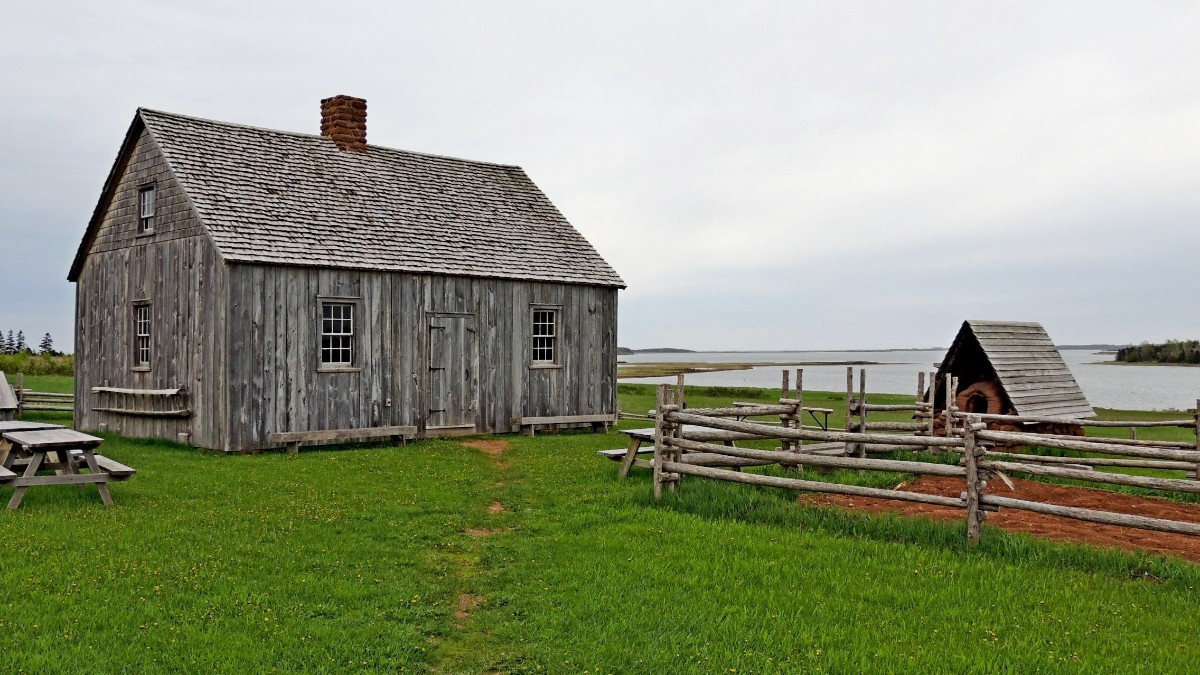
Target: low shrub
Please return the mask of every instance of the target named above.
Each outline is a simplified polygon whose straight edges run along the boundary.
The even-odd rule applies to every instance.
[[[31,354],[26,352],[12,355],[0,355],[0,372],[4,372],[9,376],[21,373],[28,375],[49,375],[74,376],[74,355],[56,356]]]

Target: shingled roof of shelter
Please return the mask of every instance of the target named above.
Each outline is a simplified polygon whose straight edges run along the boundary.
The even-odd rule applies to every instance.
[[[341,151],[330,138],[213,121],[140,108],[137,115],[163,154],[225,260],[232,262],[346,268],[533,280],[624,287],[622,279],[519,167],[371,146],[364,152]]]
[[[1024,416],[1059,417],[1073,419],[1094,417],[1095,413],[1056,347],[1041,324],[1033,322],[1009,322],[970,320],[964,322],[939,369],[939,381],[968,348],[967,342],[972,340],[978,345],[1017,414]]]

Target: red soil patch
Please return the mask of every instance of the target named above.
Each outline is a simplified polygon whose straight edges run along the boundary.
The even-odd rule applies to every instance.
[[[509,442],[501,440],[476,440],[472,441],[467,441],[462,443],[464,446],[479,450],[491,456],[500,456],[511,447]]]
[[[1093,523],[1009,508],[988,514],[986,524],[1010,531],[1027,533],[1050,540],[1088,543],[1100,547],[1112,547],[1181,556],[1194,562],[1200,562],[1200,537],[1143,530]],[[1189,522],[1200,523],[1200,506],[1179,503],[1166,500],[1125,495],[1102,490],[1054,485],[1029,480],[1013,479],[1015,491],[1000,481],[989,481],[988,493],[1041,502]],[[872,498],[825,494],[801,496],[801,503],[819,506],[834,506],[877,513],[887,513],[965,522],[965,509]],[[957,498],[964,490],[962,478],[926,476],[900,485],[911,491]]]
[[[495,502],[488,506],[488,513],[494,515],[505,513],[507,510],[503,504],[499,502]]]
[[[469,617],[472,610],[480,604],[482,598],[466,593],[461,593],[458,597],[457,607],[454,613],[456,619],[456,623],[460,628]]]

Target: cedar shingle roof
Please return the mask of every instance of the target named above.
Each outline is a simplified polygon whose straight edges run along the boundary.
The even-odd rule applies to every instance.
[[[519,167],[471,161],[372,146],[365,152],[341,152],[329,138],[212,121],[139,108],[139,116],[165,156],[223,257],[233,262],[348,268],[520,279],[624,287],[624,282]]]
[[[957,361],[974,352],[969,342],[976,343],[1018,415],[1057,417],[1076,419],[1095,417],[1094,412],[1056,347],[1040,324],[1032,322],[1006,322],[971,320],[964,322],[939,369],[938,383],[942,381],[946,372],[958,370]]]

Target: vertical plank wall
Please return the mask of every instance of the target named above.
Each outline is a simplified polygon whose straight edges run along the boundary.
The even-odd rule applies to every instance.
[[[91,245],[76,285],[76,328],[75,425],[84,431],[104,428],[132,437],[159,437],[176,441],[183,432],[192,443],[205,447],[223,447],[225,426],[220,411],[224,395],[221,353],[225,353],[223,322],[226,272],[224,264],[152,139],[142,132],[124,166],[118,168],[119,180]],[[189,391],[190,418],[149,417],[92,411],[94,386],[146,389],[186,387]],[[151,362],[149,370],[134,369],[133,302],[149,301],[152,319]],[[153,181],[157,189],[156,223],[152,234],[138,234],[137,204],[139,187]]]
[[[509,433],[513,416],[616,413],[616,288],[446,276],[237,264],[229,266],[227,323],[229,416],[227,450],[267,448],[272,431],[301,431],[387,425],[415,425],[423,434],[427,415],[429,313],[473,313],[479,353],[477,418],[479,432]],[[320,297],[352,298],[356,303],[355,371],[322,373],[318,368]],[[532,304],[560,305],[558,368],[530,368]]]

